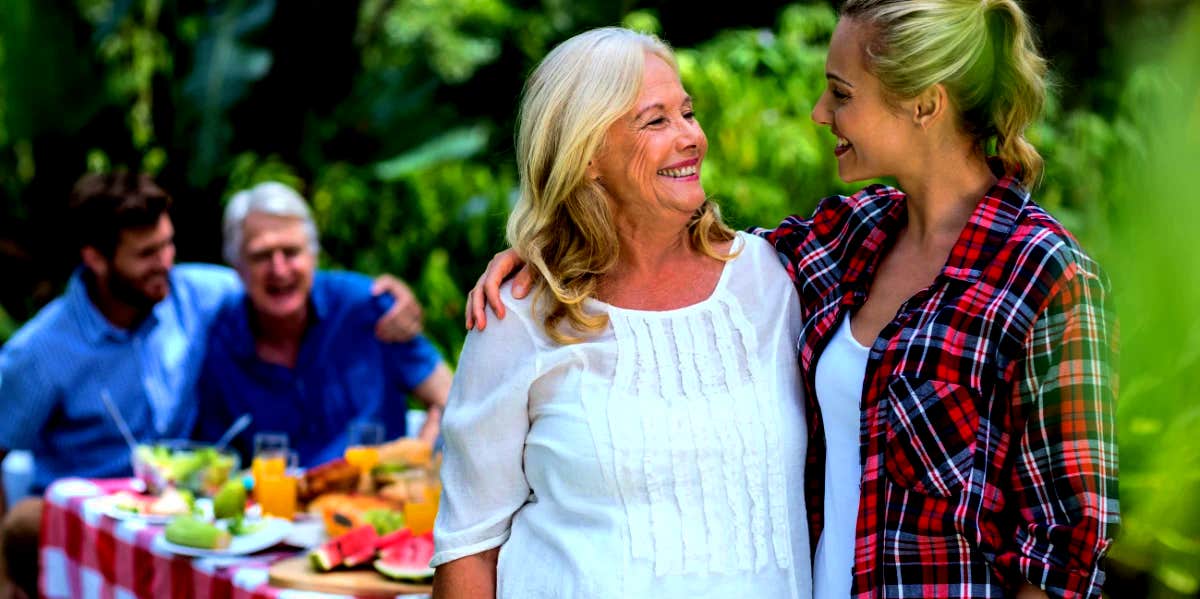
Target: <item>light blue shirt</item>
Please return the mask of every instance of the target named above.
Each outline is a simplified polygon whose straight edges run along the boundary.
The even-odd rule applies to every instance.
[[[136,328],[126,330],[110,324],[91,301],[80,268],[71,278],[64,294],[47,305],[0,348],[0,448],[31,450],[36,460],[32,491],[40,494],[52,481],[69,475],[93,478],[132,475],[130,454],[122,436],[100,397],[106,390],[138,441],[188,437],[196,420],[193,388],[205,349],[205,337],[213,316],[224,299],[242,288],[233,270],[215,265],[176,265],[170,272],[171,291]]]

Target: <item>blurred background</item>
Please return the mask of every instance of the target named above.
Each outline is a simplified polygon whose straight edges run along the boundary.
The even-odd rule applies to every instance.
[[[147,170],[174,196],[179,261],[220,261],[220,212],[227,196],[262,180],[281,180],[299,189],[312,204],[321,233],[323,267],[395,274],[410,282],[426,308],[427,332],[453,362],[462,343],[463,294],[503,242],[503,226],[517,188],[511,141],[517,101],[525,76],[552,45],[593,26],[620,24],[659,34],[677,47],[684,81],[711,142],[703,183],[734,226],[773,225],[788,213],[808,213],[821,196],[858,189],[837,180],[829,132],[814,126],[808,113],[824,85],[824,53],[836,20],[833,3],[740,2],[713,9],[678,0],[0,0],[0,342],[59,292],[79,256],[62,223],[69,188],[84,171]],[[1200,224],[1200,202],[1192,176],[1200,165],[1200,5],[1186,0],[1026,1],[1057,82],[1048,111],[1031,136],[1047,161],[1046,178],[1034,197],[1068,226],[1111,273],[1121,325],[1121,386],[1118,410],[1123,528],[1110,556],[1109,597],[1200,597],[1200,259],[1194,235]]]

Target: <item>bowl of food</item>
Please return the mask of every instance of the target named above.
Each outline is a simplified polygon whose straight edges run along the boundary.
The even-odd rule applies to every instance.
[[[238,454],[229,449],[219,450],[210,445],[184,440],[164,440],[149,444],[138,445],[133,452],[132,461],[135,477],[145,485],[147,493],[157,494],[170,487],[191,492],[197,496],[213,496],[241,465]]]

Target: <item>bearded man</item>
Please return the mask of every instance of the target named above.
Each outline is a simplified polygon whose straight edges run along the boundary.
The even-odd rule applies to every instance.
[[[129,173],[86,175],[75,184],[69,206],[71,231],[80,246],[81,266],[74,272],[63,295],[50,302],[0,349],[0,461],[11,449],[29,449],[35,461],[31,492],[39,497],[50,483],[62,477],[106,478],[132,475],[130,451],[104,400],[110,401],[139,442],[188,437],[197,421],[194,387],[206,347],[206,335],[217,309],[228,297],[241,292],[241,282],[230,268],[200,264],[175,265],[174,228],[168,212],[172,199],[148,175]],[[1,540],[6,573],[0,573],[0,597],[8,577],[18,593],[36,597],[38,536],[42,499],[26,499],[7,511],[0,482],[0,516],[5,516]],[[420,310],[409,290],[399,280],[386,275],[376,280],[376,289],[396,296],[394,307],[377,322],[376,334],[383,340],[406,340],[419,331]]]

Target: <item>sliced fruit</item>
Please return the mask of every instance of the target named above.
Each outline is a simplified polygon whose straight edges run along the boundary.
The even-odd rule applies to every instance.
[[[422,582],[430,580],[435,575],[435,570],[426,566],[422,568],[414,564],[409,564],[381,559],[375,560],[374,565],[375,569],[383,575],[391,579],[415,582]]]
[[[376,554],[374,547],[370,546],[359,551],[345,556],[341,564],[347,568],[353,568],[366,563],[374,559]]]
[[[342,493],[331,493],[320,497],[310,503],[307,511],[321,516],[325,524],[327,534],[332,539],[348,532],[353,528],[367,523],[363,518],[364,512],[371,510],[391,510],[395,508],[394,504],[372,496],[350,495]]]
[[[213,499],[213,505],[214,517],[218,519],[239,517],[244,514],[247,498],[246,487],[241,479],[233,479],[225,482]]]
[[[381,552],[379,557],[374,564],[375,569],[385,576],[398,580],[421,581],[433,576],[435,569],[428,567],[434,553],[433,539],[431,532],[421,535],[411,536],[393,543]]]
[[[376,550],[381,552],[396,544],[402,543],[413,536],[410,530],[405,527],[395,531],[379,537],[376,542],[375,546]]]
[[[343,559],[337,548],[336,544],[331,542],[311,550],[308,555],[313,570],[320,572],[327,572],[341,565]]]
[[[403,512],[396,510],[375,508],[377,509],[368,509],[361,514],[361,520],[373,526],[379,535],[386,535],[403,528],[405,523],[405,518]]]
[[[168,523],[165,530],[165,539],[174,544],[205,549],[220,549],[227,548],[231,541],[231,535],[226,531],[219,528],[211,523],[188,516],[178,516]]]
[[[325,572],[346,564],[348,558],[355,565],[368,562],[374,554],[376,541],[379,537],[371,525],[362,525],[320,546],[309,553],[310,562],[315,570]]]

